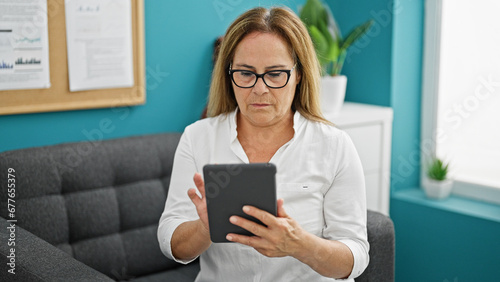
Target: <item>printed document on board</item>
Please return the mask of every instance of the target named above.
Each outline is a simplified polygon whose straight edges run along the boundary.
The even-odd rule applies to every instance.
[[[5,90],[42,88],[50,88],[49,59],[48,34],[47,11],[47,0],[0,0],[0,91]]]
[[[133,69],[132,28],[132,19],[131,0],[65,0],[68,63],[70,91],[78,91],[96,89],[130,87],[134,86]]]

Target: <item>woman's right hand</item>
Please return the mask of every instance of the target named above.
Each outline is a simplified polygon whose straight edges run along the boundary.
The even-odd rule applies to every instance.
[[[201,199],[196,192],[196,189],[192,188],[188,190],[188,195],[191,200],[196,207],[197,212],[206,234],[209,234],[209,227],[208,220],[207,207],[205,193],[205,188],[203,179],[200,173],[195,173],[193,179],[196,186],[201,195]]]
[[[175,258],[183,260],[191,260],[198,256],[209,248],[211,244],[208,221],[207,208],[205,197],[205,192],[204,181],[199,173],[195,173],[194,178],[194,182],[201,195],[201,197],[196,193],[196,189],[192,188],[188,190],[188,196],[196,207],[197,212],[199,216],[199,219],[184,222],[179,225],[172,234],[171,244],[172,254]]]

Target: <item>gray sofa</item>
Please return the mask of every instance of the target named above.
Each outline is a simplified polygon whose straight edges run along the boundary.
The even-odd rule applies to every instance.
[[[161,134],[131,137],[95,142],[80,142],[17,150],[0,153],[0,247],[1,281],[104,281],[123,280],[146,281],[193,281],[200,269],[197,261],[186,266],[178,264],[164,257],[159,248],[156,236],[157,224],[166,200],[174,154],[180,135],[176,133]],[[368,235],[371,246],[369,268],[355,281],[392,281],[394,274],[394,228],[391,220],[382,214],[368,211]],[[15,191],[8,187],[7,183],[15,183]],[[14,274],[7,272],[15,265]],[[8,203],[10,195],[15,202]]]

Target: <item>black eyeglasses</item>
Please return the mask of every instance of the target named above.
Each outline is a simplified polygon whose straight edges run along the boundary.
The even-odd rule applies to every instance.
[[[290,78],[291,72],[295,69],[296,65],[295,65],[289,70],[273,70],[260,74],[247,70],[232,70],[230,64],[229,74],[231,78],[235,85],[241,88],[252,88],[257,82],[258,78],[262,78],[262,79],[266,86],[270,88],[277,89],[282,88],[286,86]]]

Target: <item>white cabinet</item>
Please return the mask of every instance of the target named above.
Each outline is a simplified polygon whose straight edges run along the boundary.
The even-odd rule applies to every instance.
[[[389,205],[391,146],[392,123],[393,113],[392,108],[357,103],[345,102],[339,115],[334,117],[326,115],[326,118],[348,133],[352,140],[358,152],[363,166],[366,184],[367,200],[367,209],[374,210],[389,215]]]

